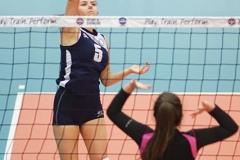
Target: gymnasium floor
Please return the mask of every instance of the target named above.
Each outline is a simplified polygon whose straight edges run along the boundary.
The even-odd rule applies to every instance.
[[[54,97],[54,93],[19,93],[16,99],[14,115],[13,116],[12,124],[18,124],[11,126],[6,149],[4,160],[31,160],[35,159],[42,160],[59,160],[59,158],[52,130],[51,122],[52,114],[52,105]],[[212,94],[183,94],[178,93],[183,103],[184,111],[184,116],[180,130],[184,131],[193,128],[208,127],[217,123],[209,115],[205,114],[199,115],[196,119],[192,119],[189,115],[197,106],[202,100],[206,100],[214,102],[231,115],[237,122],[240,127],[240,110],[239,106],[240,102],[240,94],[220,94],[216,95]],[[130,160],[139,158],[139,154],[137,146],[134,142],[115,126],[111,122],[106,116],[107,129],[109,142],[108,150],[109,152],[109,158],[112,160]],[[197,160],[236,160],[240,158],[240,145],[239,141],[240,133],[239,130],[236,134],[222,142],[216,143],[206,147],[198,152],[198,156]],[[151,109],[157,94],[132,94],[130,97],[124,107],[124,112],[130,115],[135,119],[143,123],[146,123],[153,126],[154,122],[152,116],[152,112],[148,110]],[[79,156],[81,160],[87,160],[86,150],[80,136],[79,147]],[[106,94],[100,96],[105,110],[114,96],[114,94]]]

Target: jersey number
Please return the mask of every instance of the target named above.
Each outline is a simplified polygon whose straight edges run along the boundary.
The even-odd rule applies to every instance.
[[[95,54],[93,60],[97,62],[101,62],[103,54],[101,49],[100,51],[100,48],[102,47],[96,44],[94,44],[95,50]]]

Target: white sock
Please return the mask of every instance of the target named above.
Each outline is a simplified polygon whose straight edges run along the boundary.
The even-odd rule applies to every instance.
[[[102,160],[111,160],[107,157]]]

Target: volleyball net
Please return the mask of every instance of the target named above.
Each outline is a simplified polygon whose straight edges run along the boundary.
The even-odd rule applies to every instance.
[[[60,40],[60,27],[93,27],[108,39],[111,51],[110,62],[112,72],[120,71],[134,64],[143,65],[148,61],[151,65],[150,71],[143,75],[130,75],[122,81],[110,87],[104,87],[100,85],[102,103],[105,111],[115,95],[124,84],[131,79],[137,79],[144,83],[152,84],[153,88],[147,91],[138,90],[129,98],[124,107],[123,111],[137,120],[154,128],[154,121],[151,110],[155,100],[161,91],[170,91],[178,94],[183,103],[184,115],[180,130],[184,131],[194,128],[202,128],[217,125],[216,121],[206,114],[199,115],[196,119],[191,119],[189,115],[204,99],[215,103],[232,116],[235,121],[240,125],[240,36],[240,17],[108,17],[96,17],[32,16],[0,16],[0,23],[0,124],[0,137],[0,159],[9,160],[22,159],[26,160],[35,159],[59,159],[56,143],[52,131],[52,112],[54,95],[57,89],[55,81],[59,74],[60,54],[59,44]],[[110,159],[136,159],[140,158],[137,146],[134,142],[114,125],[106,116],[108,139],[108,154]],[[205,147],[199,151],[197,159],[205,160],[236,160],[240,158],[240,131],[229,138]],[[87,151],[80,136],[79,147],[79,159],[87,159]]]

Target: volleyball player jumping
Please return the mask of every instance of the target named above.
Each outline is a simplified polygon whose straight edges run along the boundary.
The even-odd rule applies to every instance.
[[[216,105],[209,102],[204,101],[200,107],[198,107],[192,115],[193,117],[205,111],[209,113],[209,115],[216,119],[220,126],[215,126],[210,128],[198,129],[193,129],[187,132],[181,132],[176,128],[180,125],[182,117],[182,105],[180,99],[175,94],[168,92],[164,92],[160,94],[154,105],[153,112],[156,123],[155,130],[144,124],[139,123],[128,116],[121,111],[124,104],[133,90],[137,88],[144,89],[152,87],[133,80],[124,86],[115,97],[107,110],[107,114],[112,121],[123,131],[133,139],[139,145],[142,160],[194,160],[197,155],[197,151],[204,146],[224,139],[234,134],[238,129],[238,125],[234,122],[232,118]]]
[[[104,115],[101,102],[100,103],[99,78],[104,86],[110,86],[120,81],[131,73],[139,74],[143,74],[149,70],[150,65],[147,63],[143,66],[134,65],[124,70],[117,73],[110,73],[109,49],[107,39],[93,28],[71,28],[65,27],[61,29],[61,43],[60,47],[61,51],[61,65],[59,77],[56,81],[59,86],[59,88],[55,96],[54,103],[53,130],[61,160],[78,160],[78,143],[79,133],[81,134],[89,154],[90,160],[107,160],[107,141],[106,128],[104,119]],[[68,0],[65,13],[65,16],[98,16],[97,2],[94,0]]]

